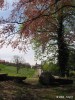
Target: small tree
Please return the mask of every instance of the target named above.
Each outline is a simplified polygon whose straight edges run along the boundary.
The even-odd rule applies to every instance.
[[[15,63],[17,70],[17,74],[18,74],[22,63],[24,62],[24,59],[21,57],[17,55],[15,55],[13,59],[15,60],[13,62]]]

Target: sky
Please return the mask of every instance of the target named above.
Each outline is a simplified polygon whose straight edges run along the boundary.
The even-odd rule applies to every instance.
[[[0,59],[3,60],[11,62],[13,62],[13,59],[15,55],[17,55],[21,57],[23,57],[23,58],[26,63],[30,63],[31,65],[35,65],[36,63],[34,56],[34,52],[30,46],[30,51],[29,49],[26,53],[18,50],[19,49],[12,49],[9,45],[8,47],[4,46],[4,47],[0,49]],[[40,63],[40,61],[37,61],[37,63]]]
[[[13,61],[13,57],[16,55],[20,56],[24,58],[26,63],[30,63],[32,65],[36,64],[36,62],[34,56],[34,52],[31,47],[30,47],[29,51],[28,49],[26,53],[22,52],[17,49],[13,50],[10,46],[6,47],[4,44],[3,48],[0,48],[0,58],[1,60],[5,60],[10,62],[11,61],[12,62]],[[11,7],[13,0],[5,0],[5,2],[9,2],[9,5],[5,8],[2,10],[0,10],[0,17],[2,17],[7,18],[11,12],[12,8],[12,5]],[[42,63],[39,61],[37,61],[37,63]],[[17,1],[19,0],[14,0]],[[1,24],[0,26],[1,28]]]

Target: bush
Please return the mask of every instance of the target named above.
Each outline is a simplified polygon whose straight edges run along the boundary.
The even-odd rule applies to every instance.
[[[75,71],[71,71],[69,75],[71,77],[75,76]]]
[[[49,63],[45,63],[42,67],[43,71],[50,71],[52,73],[50,74],[58,75],[59,73],[59,67],[55,64],[51,63],[47,64]]]

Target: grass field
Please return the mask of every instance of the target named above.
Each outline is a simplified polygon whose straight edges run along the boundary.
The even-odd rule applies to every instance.
[[[17,71],[16,67],[12,66],[8,66],[1,64],[0,65],[0,73],[5,73],[9,75],[10,76],[25,76],[29,78],[29,77],[33,77],[35,73],[35,70],[30,68],[22,68],[20,69],[18,74],[17,75]]]

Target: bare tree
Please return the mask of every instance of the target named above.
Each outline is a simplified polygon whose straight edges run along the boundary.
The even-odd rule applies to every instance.
[[[17,70],[17,74],[18,74],[21,67],[22,63],[24,63],[24,61],[23,57],[21,57],[17,55],[16,54],[13,58],[13,62],[15,63]]]

